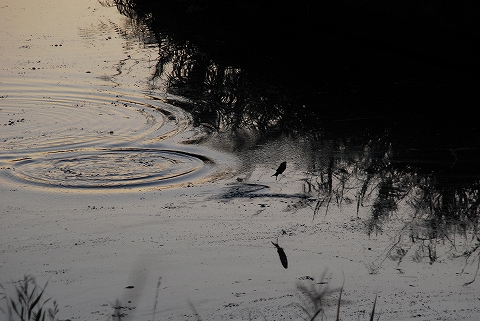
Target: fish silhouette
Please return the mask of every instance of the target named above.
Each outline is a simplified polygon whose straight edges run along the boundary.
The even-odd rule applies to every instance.
[[[282,174],[285,171],[286,167],[286,161],[285,161],[281,163],[277,169],[275,174],[271,175],[276,177],[277,180],[278,176],[278,175]]]
[[[283,249],[283,248],[278,245],[278,240],[277,238],[277,243],[274,243],[272,240],[272,244],[276,247],[278,254],[280,258],[280,260],[284,268],[287,269],[288,267],[288,262],[287,257]]]

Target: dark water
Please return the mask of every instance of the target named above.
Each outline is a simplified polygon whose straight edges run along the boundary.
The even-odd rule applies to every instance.
[[[209,1],[192,1],[166,3],[116,0],[118,11],[149,27],[159,45],[159,56],[151,82],[151,90],[161,89],[187,99],[168,101],[192,113],[195,126],[208,130],[218,146],[243,156],[246,175],[255,162],[269,162],[274,169],[284,158],[304,173],[303,191],[313,203],[313,216],[325,211],[333,204],[352,204],[359,211],[368,203],[371,218],[367,225],[368,233],[381,232],[383,223],[402,205],[411,208],[412,217],[404,236],[413,243],[449,239],[455,232],[467,233],[472,240],[476,239],[479,213],[480,137],[477,110],[479,96],[477,75],[480,67],[477,60],[479,32],[473,27],[477,5],[472,3],[452,8],[439,4],[426,8],[416,7],[406,4],[387,7],[371,2],[344,1],[340,4],[314,4],[301,1],[294,5],[283,5],[267,2],[230,2],[221,4]],[[427,245],[431,264],[436,258],[432,245]],[[256,151],[264,157],[251,160]],[[296,146],[290,153],[287,146]]]

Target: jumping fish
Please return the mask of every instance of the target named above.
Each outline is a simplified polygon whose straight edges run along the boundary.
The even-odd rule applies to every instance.
[[[271,175],[276,177],[277,180],[278,176],[278,175],[282,174],[285,171],[286,167],[286,161],[285,161],[281,163],[277,169],[275,174]]]
[[[283,248],[278,245],[278,240],[277,238],[277,243],[274,243],[272,240],[272,244],[276,247],[278,254],[280,258],[280,260],[284,268],[287,269],[288,267],[288,262],[287,257],[283,249]]]

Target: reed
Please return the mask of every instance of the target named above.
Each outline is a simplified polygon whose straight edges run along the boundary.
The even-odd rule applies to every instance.
[[[161,277],[159,277],[157,284],[156,292],[155,296],[155,300],[153,314],[153,321],[155,321],[156,310],[157,306],[159,293],[161,284]]]
[[[120,300],[118,299],[116,299],[115,304],[112,305],[113,312],[111,316],[110,320],[115,321],[121,321],[124,316],[125,318],[125,313],[122,312],[123,307]]]
[[[5,307],[0,307],[0,311],[7,316],[7,321],[46,321],[44,320],[56,321],[59,310],[56,301],[54,300],[51,307],[47,308],[47,303],[50,302],[51,298],[43,299],[45,289],[48,284],[48,281],[43,288],[38,286],[34,277],[30,275],[25,275],[23,279],[15,287],[16,296],[10,297],[6,292],[5,288],[0,284],[2,291],[0,300],[5,301]]]
[[[5,321],[58,321],[57,315],[59,311],[58,306],[55,300],[52,303],[50,298],[44,299],[44,293],[48,282],[42,287],[38,286],[34,277],[30,275],[25,275],[23,279],[19,281],[15,288],[16,295],[13,297],[8,296],[3,285],[0,284],[2,291],[0,294],[0,303],[4,302],[6,304],[0,306],[0,311],[7,317]],[[307,315],[304,319],[309,321],[322,320],[325,312],[324,307],[324,301],[330,298],[331,295],[337,292],[339,293],[336,315],[336,321],[340,321],[340,311],[344,284],[338,289],[330,289],[327,282],[324,280],[327,272],[324,272],[318,280],[310,279],[309,282],[297,283],[297,289],[303,302],[295,304]],[[112,313],[109,320],[116,321],[121,321],[127,316],[124,312],[125,308],[118,299],[112,305]],[[153,320],[155,320],[156,311],[161,282],[161,276],[158,280],[153,313]],[[202,321],[202,317],[198,312],[193,304],[189,302],[190,308],[194,314],[195,320]],[[370,321],[374,321],[377,297],[376,294],[370,315]],[[50,301],[52,307],[46,307]],[[249,313],[250,321],[252,318],[251,312]],[[266,317],[262,315],[263,319],[266,321]],[[377,321],[381,318],[378,316]]]
[[[373,321],[374,320],[375,310],[376,304],[378,293],[377,293],[375,297],[372,310],[370,316],[370,321]],[[378,321],[379,317],[378,316],[377,321]]]
[[[325,312],[324,303],[330,296],[338,291],[339,295],[336,308],[336,321],[340,321],[340,310],[342,302],[342,297],[344,286],[344,282],[339,289],[329,289],[328,284],[324,279],[325,279],[326,272],[324,272],[318,280],[310,279],[308,283],[297,283],[297,289],[301,295],[302,304],[297,304],[306,315],[304,319],[309,321],[322,320]],[[376,293],[369,320],[373,321],[375,316],[376,303],[378,294]],[[378,315],[377,320],[378,321],[380,317]]]
[[[300,308],[306,315],[306,319],[311,321],[315,320],[320,316],[323,320],[324,308],[324,302],[327,297],[339,290],[333,289],[329,289],[328,283],[324,281],[326,274],[326,270],[321,276],[318,282],[311,278],[308,282],[297,283],[297,289],[300,295],[302,303],[298,304]]]

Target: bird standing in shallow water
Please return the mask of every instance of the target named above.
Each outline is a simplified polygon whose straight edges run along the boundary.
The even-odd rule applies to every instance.
[[[276,177],[276,181],[278,177],[278,175],[279,175],[283,173],[285,171],[286,167],[286,161],[285,161],[281,163],[277,169],[275,174],[271,175]]]

